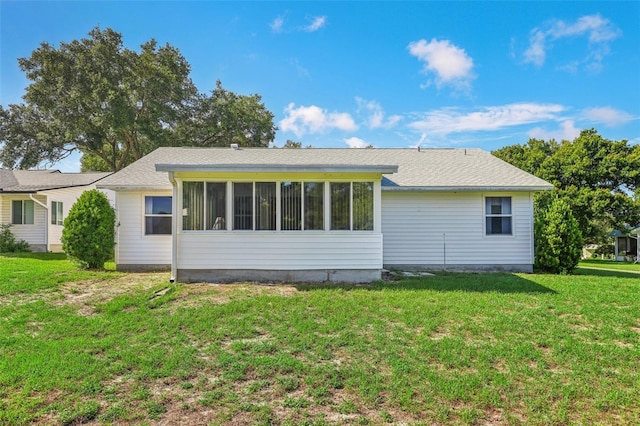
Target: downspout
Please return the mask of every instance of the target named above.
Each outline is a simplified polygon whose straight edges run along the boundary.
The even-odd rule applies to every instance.
[[[49,230],[49,216],[48,212],[49,210],[47,205],[34,198],[32,193],[29,193],[29,198],[35,203],[41,206],[47,212],[45,220],[45,235],[44,233],[45,241],[45,247],[47,252],[50,251],[48,242],[49,240],[48,236]],[[35,213],[34,211],[34,215],[35,217]]]
[[[177,211],[177,185],[172,172],[168,172],[168,176],[172,186],[172,232],[171,271],[170,283],[175,283],[177,275],[177,262],[178,258],[177,253],[177,221],[178,223],[177,216],[178,212]]]

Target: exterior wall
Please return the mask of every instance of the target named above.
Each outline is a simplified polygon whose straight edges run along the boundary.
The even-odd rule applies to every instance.
[[[11,225],[11,231],[17,240],[24,240],[29,243],[33,251],[47,251],[47,246],[46,225],[48,218],[48,211],[37,203],[34,203],[34,224],[22,225]],[[13,200],[30,200],[29,194],[4,194],[1,196],[2,200],[0,217],[3,224],[11,223],[12,217],[11,209]],[[34,198],[44,204],[47,204],[47,196],[35,195]]]
[[[171,191],[117,191],[116,196],[116,237],[115,260],[118,270],[169,270],[171,263],[171,235],[144,235],[144,196],[172,196]]]
[[[448,268],[470,270],[482,270],[493,269],[531,271],[533,263],[533,198],[531,193],[425,192],[399,191],[382,191],[382,230],[384,238],[383,262],[386,267],[396,267],[434,269]],[[512,225],[513,235],[485,235],[484,200],[485,196],[512,196]]]

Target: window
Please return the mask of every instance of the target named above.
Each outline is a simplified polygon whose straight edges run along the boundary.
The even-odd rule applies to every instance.
[[[226,183],[206,182],[183,182],[183,230],[222,230],[226,229],[225,219],[226,217]]]
[[[302,186],[300,182],[281,182],[281,230],[302,230]]]
[[[61,202],[52,201],[51,204],[51,224],[54,225],[63,225],[63,203]]]
[[[354,182],[352,183],[330,183],[331,211],[331,230],[349,230],[351,229],[356,231],[373,230],[373,182]]]
[[[255,230],[276,230],[276,182],[255,182],[255,205],[256,215]]]
[[[234,216],[234,224],[233,229],[238,230],[253,230],[253,183],[233,183],[233,196],[234,206],[233,210]]]
[[[168,235],[172,233],[171,227],[172,215],[172,197],[168,196],[145,196],[145,235]]]
[[[324,230],[324,184],[321,182],[304,182],[304,230]]]
[[[12,224],[34,224],[34,200],[12,200]]]
[[[486,235],[512,235],[512,220],[511,197],[486,197],[485,202],[486,226]]]

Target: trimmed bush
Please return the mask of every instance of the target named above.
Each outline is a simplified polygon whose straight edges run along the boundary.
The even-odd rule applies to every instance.
[[[26,241],[22,240],[17,240],[13,234],[10,229],[11,224],[0,224],[0,253],[23,252],[30,252],[30,246]]]
[[[549,272],[566,274],[572,272],[577,266],[580,259],[583,243],[583,239],[577,222],[568,203],[561,198],[554,199],[546,212],[537,215],[535,226],[536,244],[535,249],[535,262],[538,269]]]
[[[96,269],[103,268],[105,262],[111,258],[115,242],[115,213],[104,193],[97,190],[91,190],[83,193],[71,208],[67,217],[64,222],[64,228],[62,234],[62,241],[63,249],[70,260],[77,262],[82,268]]]

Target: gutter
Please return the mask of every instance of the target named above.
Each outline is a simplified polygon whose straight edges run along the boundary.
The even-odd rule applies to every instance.
[[[416,192],[526,192],[537,191],[552,190],[554,186],[529,186],[525,187],[519,186],[507,186],[503,187],[495,186],[484,186],[480,187],[466,186],[419,186],[382,186],[382,191]]]
[[[49,251],[48,237],[49,229],[49,209],[47,205],[34,198],[33,193],[29,193],[29,198],[35,203],[41,206],[47,212],[45,220],[45,246],[47,251]],[[34,214],[35,216],[35,211]],[[35,217],[34,220],[35,222]]]

